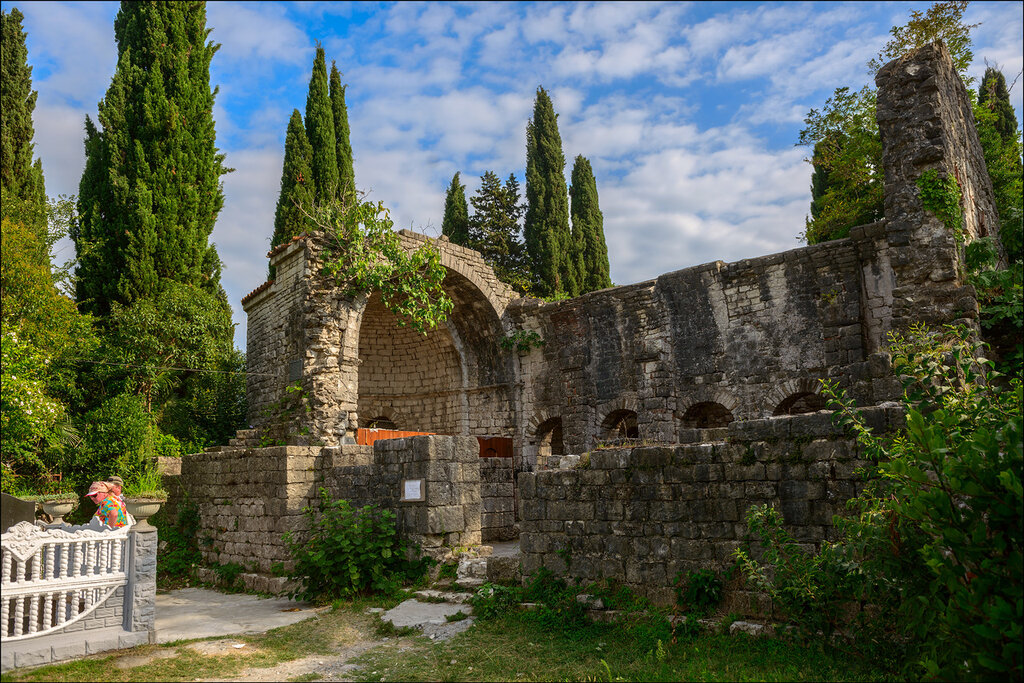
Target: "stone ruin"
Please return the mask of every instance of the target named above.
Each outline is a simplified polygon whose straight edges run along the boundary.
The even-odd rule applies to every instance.
[[[322,486],[356,504],[374,503],[396,510],[401,531],[435,556],[493,541],[520,538],[522,572],[528,574],[543,566],[587,580],[613,578],[666,603],[677,575],[701,568],[724,569],[745,535],[744,512],[754,503],[778,505],[793,536],[812,547],[830,536],[833,516],[860,490],[856,442],[833,425],[819,393],[821,379],[833,379],[864,407],[869,421],[883,430],[899,425],[901,390],[886,353],[887,335],[916,323],[977,325],[978,299],[965,281],[961,243],[920,201],[916,180],[929,168],[960,183],[966,237],[997,236],[994,200],[966,91],[943,45],[936,43],[886,65],[876,77],[885,180],[885,219],[852,229],[848,238],[733,263],[714,262],[553,303],[519,297],[496,278],[477,252],[436,239],[447,274],[443,286],[455,304],[448,321],[425,335],[400,326],[376,293],[349,299],[319,274],[319,236],[300,236],[270,252],[277,275],[241,301],[248,316],[249,429],[226,446],[183,458],[173,485],[200,506],[207,561],[243,564],[250,588],[279,591],[284,581],[272,575],[275,564],[290,562],[280,534],[302,525],[301,510]],[[771,613],[765,596],[732,590],[729,610],[754,616]],[[520,332],[535,332],[545,343],[526,351],[506,349],[502,341]],[[402,244],[412,250],[431,238],[401,230]]]

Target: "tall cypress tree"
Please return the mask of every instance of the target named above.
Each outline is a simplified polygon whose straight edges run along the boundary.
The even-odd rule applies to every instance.
[[[311,165],[317,203],[326,203],[337,196],[338,184],[337,141],[325,62],[324,48],[318,44],[310,81],[306,104],[305,119],[306,134],[312,149],[312,160]]]
[[[442,222],[442,234],[448,237],[450,242],[464,246],[469,246],[469,221],[467,201],[465,195],[465,186],[461,184],[459,172],[455,172],[446,194],[444,216]]]
[[[16,199],[45,202],[45,193],[41,164],[38,160],[33,164],[33,140],[34,132],[32,118],[38,93],[32,89],[32,70],[27,61],[26,35],[22,27],[23,16],[17,8],[12,8],[9,14],[0,11],[0,94],[0,182],[0,186],[8,199]]]
[[[349,202],[354,202],[356,197],[354,175],[353,156],[349,138],[350,134],[345,96],[346,86],[342,85],[339,71],[332,60],[332,66],[329,85],[329,94],[331,102],[336,142],[336,161],[339,179],[339,198]]]
[[[535,293],[543,297],[562,295],[574,296],[579,292],[578,275],[571,256],[574,250],[569,224],[568,198],[564,172],[565,161],[555,113],[549,96],[542,87],[538,87],[533,115],[527,127],[526,212],[524,230],[526,247],[530,260]]]
[[[987,67],[978,92],[978,105],[975,110],[976,124],[988,171],[991,180],[1000,221],[999,234],[1008,259],[1012,262],[1021,260],[1024,253],[1024,193],[1022,189],[1022,174],[1021,151],[1016,118],[1009,96],[1004,75],[997,68]]]
[[[274,231],[271,241],[271,248],[287,241],[305,230],[305,217],[303,210],[310,211],[313,205],[314,191],[311,167],[312,149],[306,135],[299,109],[294,109],[287,130],[280,193],[275,214]],[[272,267],[270,277],[274,276]]]
[[[572,223],[574,235],[578,235],[578,247],[582,255],[581,282],[581,293],[603,289],[611,286],[607,248],[603,230],[603,215],[600,210],[596,183],[589,160],[582,156],[576,156],[572,172],[570,194]]]
[[[205,4],[200,2],[146,2],[123,2],[115,20],[115,37],[118,47],[118,65],[108,91],[99,105],[100,130],[86,118],[86,165],[79,192],[79,225],[73,235],[80,258],[76,294],[86,309],[104,317],[114,302],[126,304],[157,295],[166,281],[198,286],[225,301],[219,282],[220,261],[208,240],[224,200],[220,176],[228,171],[216,147],[212,110],[216,91],[209,88],[209,64],[219,46],[207,40]]]

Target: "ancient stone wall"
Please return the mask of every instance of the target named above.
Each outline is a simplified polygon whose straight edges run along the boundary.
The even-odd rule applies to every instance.
[[[304,532],[308,523],[302,509],[318,502],[320,488],[326,488],[332,499],[347,499],[353,506],[374,505],[396,512],[399,533],[432,554],[444,553],[446,547],[481,543],[480,461],[477,440],[471,437],[419,436],[377,442],[372,446],[228,448],[181,458],[179,476],[165,471],[164,482],[171,494],[166,513],[175,516],[186,502],[197,506],[200,518],[198,534],[204,563],[213,566],[237,563],[245,570],[240,579],[251,590],[279,593],[288,587],[274,566],[288,570],[294,566],[283,536],[289,532]],[[400,499],[402,480],[424,479],[424,500],[405,503]],[[208,570],[203,575],[215,581],[216,574]]]
[[[883,222],[855,229],[848,239],[730,264],[717,262],[666,274],[653,281],[598,292],[555,304],[522,303],[510,309],[513,320],[524,328],[537,331],[547,343],[519,360],[524,381],[521,408],[524,418],[517,433],[527,469],[542,454],[543,424],[560,418],[563,452],[576,454],[623,437],[621,415],[636,419],[635,439],[679,443],[681,431],[696,427],[721,427],[733,420],[750,420],[800,408],[796,402],[801,397],[815,397],[821,379],[835,379],[863,403],[870,404],[897,397],[899,389],[881,352],[891,308],[891,273],[881,265],[890,259]],[[801,408],[811,411],[825,406],[820,403]]]
[[[495,541],[508,541],[518,537],[519,529],[516,523],[515,508],[513,458],[509,457],[480,457],[480,490],[482,510],[481,517],[481,536],[484,543]]]
[[[477,252],[440,240],[434,242],[448,271],[443,285],[455,305],[446,324],[424,335],[398,325],[397,319],[381,304],[379,295],[346,298],[331,280],[318,276],[326,238],[321,235],[304,236],[271,252],[271,263],[277,268],[277,279],[260,286],[242,301],[249,318],[249,422],[294,445],[321,443],[330,446],[350,442],[355,428],[382,416],[410,430],[481,436],[506,436],[512,433],[514,421],[513,396],[514,373],[510,355],[499,346],[506,331],[501,317],[515,293],[499,281]],[[411,251],[425,244],[427,237],[400,230],[402,244]],[[287,391],[290,384],[301,388],[301,393]]]
[[[478,545],[481,541],[481,500],[479,447],[476,438],[429,435],[375,441],[371,457],[365,457],[357,462],[332,468],[325,473],[325,483],[333,496],[350,501],[355,505],[373,504],[395,512],[397,529],[403,537],[419,545],[425,553],[439,558],[456,546]],[[403,481],[417,480],[422,500],[406,501],[402,499]]]
[[[815,549],[832,534],[832,515],[843,513],[845,502],[859,492],[864,480],[856,471],[864,465],[854,441],[832,424],[830,413],[820,413],[734,422],[727,429],[727,440],[670,447],[595,450],[572,468],[518,473],[523,574],[528,575],[545,566],[558,574],[593,581],[614,579],[662,604],[674,604],[673,586],[678,575],[709,568],[721,573],[734,563],[733,553],[746,539],[745,513],[752,505],[771,504],[782,512],[788,531],[808,549]],[[731,589],[725,611],[768,617],[764,597]],[[876,429],[888,429],[903,420],[900,407],[866,409],[865,420]]]

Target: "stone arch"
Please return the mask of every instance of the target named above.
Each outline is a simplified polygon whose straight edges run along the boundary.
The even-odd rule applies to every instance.
[[[399,430],[403,422],[396,411],[390,406],[383,406],[382,404],[377,412],[366,414],[370,416],[363,423],[369,428],[373,428]]]
[[[725,427],[735,419],[735,413],[741,402],[732,392],[720,387],[702,387],[688,396],[686,401],[676,413],[677,421],[682,429]]]
[[[626,409],[620,409],[612,412],[605,416],[600,425],[602,437],[609,439],[635,439],[639,438],[639,430],[637,420],[638,416],[635,411]]]
[[[533,431],[533,436],[537,450],[538,461],[542,462],[541,458],[552,456],[565,455],[565,450],[562,432],[562,416],[556,416],[547,419],[539,424]]]
[[[705,401],[691,404],[681,416],[681,426],[685,429],[708,429],[725,427],[735,419],[732,411],[720,403],[711,401]]]
[[[812,378],[796,378],[781,382],[770,389],[766,394],[762,411],[763,415],[778,415],[799,414],[803,412],[812,412],[825,408],[825,401],[820,395],[821,384],[820,380]],[[797,412],[792,412],[795,407]]]
[[[511,356],[499,346],[506,331],[501,317],[515,293],[499,281],[477,252],[405,230],[399,232],[402,247],[411,251],[430,241],[438,248],[446,273],[442,286],[455,304],[447,322],[423,334],[399,325],[394,315],[384,306],[378,291],[371,294],[353,319],[358,380],[355,389],[358,415],[377,416],[390,410],[402,416],[401,430],[484,436],[512,435],[514,417],[512,401],[514,374]]]

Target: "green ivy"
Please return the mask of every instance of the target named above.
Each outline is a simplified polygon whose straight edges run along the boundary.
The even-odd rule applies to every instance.
[[[500,343],[501,347],[508,350],[514,349],[519,352],[525,353],[530,351],[531,348],[540,348],[546,343],[536,331],[518,330],[512,334],[503,338]]]
[[[322,274],[334,278],[346,297],[380,291],[383,304],[398,318],[400,325],[407,325],[423,333],[446,320],[455,305],[442,286],[447,271],[441,263],[440,252],[431,241],[409,253],[402,247],[399,235],[394,232],[389,210],[380,202],[336,203],[315,210],[311,221],[326,235],[328,242]]]
[[[951,176],[941,178],[936,170],[930,169],[923,172],[916,182],[919,190],[919,194],[923,207],[937,216],[950,231],[959,239],[963,240],[963,217],[961,205],[961,189],[955,178]]]

